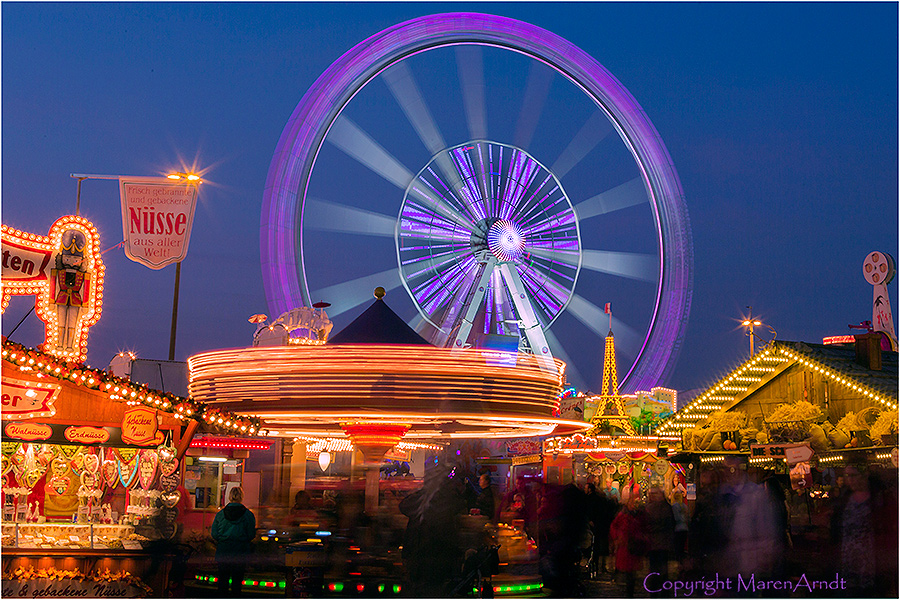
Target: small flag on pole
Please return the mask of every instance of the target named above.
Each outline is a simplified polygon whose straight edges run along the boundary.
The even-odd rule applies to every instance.
[[[605,308],[604,310],[605,314],[611,314],[611,303],[607,303],[605,304]]]

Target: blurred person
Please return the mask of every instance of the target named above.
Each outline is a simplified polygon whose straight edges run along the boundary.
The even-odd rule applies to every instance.
[[[697,495],[688,530],[688,557],[685,569],[694,577],[712,576],[717,571],[719,558],[727,543],[726,524],[722,517],[722,508],[719,504],[719,488],[721,481],[721,471],[717,469],[705,469],[700,472]]]
[[[673,492],[672,510],[675,521],[674,538],[674,550],[673,557],[678,566],[679,576],[685,559],[687,545],[689,516],[687,508],[684,502],[683,495],[680,491]]]
[[[541,555],[540,570],[547,592],[553,597],[572,597],[581,595],[579,571],[579,566],[586,537],[589,533],[584,493],[574,484],[570,483],[564,486],[552,485],[545,485],[540,512],[540,531],[539,554]]]
[[[649,546],[647,554],[650,572],[659,574],[663,580],[668,579],[668,563],[671,552],[674,547],[675,521],[674,513],[660,486],[652,486],[649,491],[647,503],[644,508],[646,519]]]
[[[615,549],[615,563],[616,569],[624,579],[626,590],[626,597],[634,597],[636,574],[642,567],[649,545],[646,533],[647,526],[644,513],[637,505],[635,494],[629,494],[624,508],[620,510],[613,520],[610,529],[610,537]]]
[[[218,565],[218,592],[224,595],[229,594],[233,597],[240,596],[242,583],[249,557],[254,552],[250,543],[255,536],[256,520],[252,512],[243,505],[243,491],[241,487],[234,487],[229,494],[229,503],[215,515],[211,528],[211,536],[216,542],[215,560]]]
[[[723,576],[734,577],[739,573],[746,577],[755,574],[757,579],[770,579],[773,573],[777,534],[776,515],[771,497],[764,487],[749,480],[744,457],[728,456],[725,460],[723,472],[723,482],[719,489],[717,500],[720,510],[719,519],[727,541],[719,557],[719,571]]]
[[[402,558],[406,566],[410,589],[412,597],[445,597],[448,592],[448,583],[460,573],[463,552],[460,546],[460,529],[458,518],[465,513],[466,503],[449,467],[442,465],[427,469],[422,487],[399,502],[399,510],[409,518],[403,540]]]
[[[609,554],[609,547],[610,543],[609,536],[610,526],[618,510],[618,503],[603,491],[598,490],[593,483],[588,483],[585,490],[589,523],[593,534],[593,547],[591,571],[592,578],[608,573],[606,561]]]
[[[775,522],[774,521],[775,538],[772,573],[774,578],[779,579],[785,575],[788,552],[792,547],[790,528],[790,512],[785,492],[785,488],[776,476],[772,475],[763,480],[763,485],[771,500]]]
[[[297,527],[303,523],[316,522],[318,517],[317,511],[313,508],[310,494],[305,490],[299,490],[295,495],[295,501],[289,512],[290,526]]]
[[[479,477],[479,491],[474,500],[474,505],[470,512],[471,514],[485,516],[492,522],[496,521],[496,509],[498,505],[496,498],[496,491],[492,483],[490,473],[482,473]]]
[[[876,476],[871,476],[857,466],[849,466],[844,469],[843,477],[846,489],[837,500],[832,519],[832,533],[838,545],[840,556],[840,575],[846,580],[848,595],[862,597],[880,596],[892,593],[896,597],[897,581],[897,499],[886,490]]]

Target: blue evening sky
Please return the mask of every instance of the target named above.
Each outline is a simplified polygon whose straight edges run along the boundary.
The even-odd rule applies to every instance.
[[[680,177],[693,232],[694,260],[693,302],[680,357],[668,386],[683,390],[706,386],[746,357],[749,344],[738,323],[748,304],[782,339],[817,342],[871,317],[872,288],[861,276],[866,253],[877,249],[898,256],[898,3],[519,3],[36,3],[2,2],[2,222],[42,235],[59,216],[74,213],[76,185],[69,173],[155,175],[196,165],[207,171],[187,259],[183,262],[176,359],[211,349],[249,345],[254,326],[246,321],[251,314],[268,313],[260,265],[259,230],[264,184],[275,146],[294,107],[323,70],[355,44],[394,24],[425,14],[470,11],[498,14],[529,22],[571,41],[609,70],[636,98],[660,134]],[[90,330],[88,363],[103,368],[118,350],[134,350],[141,358],[167,358],[175,266],[155,272],[127,259],[120,248],[103,255],[107,268],[103,318]],[[380,86],[361,96],[349,114],[415,174],[425,165],[413,150],[423,147],[407,123],[386,122],[380,114],[402,115]],[[331,199],[389,215],[378,194],[398,193],[395,187],[366,183],[359,164],[324,153],[317,186]],[[333,281],[383,269],[374,242],[358,235],[316,261],[310,278]],[[123,240],[117,183],[87,180],[82,187],[81,213],[99,227],[105,249]],[[570,319],[557,334],[590,386],[598,392],[603,339]],[[537,115],[550,165],[569,131],[577,132],[583,115],[554,98]],[[439,96],[460,84],[443,74],[439,56],[433,66],[410,64],[441,122],[455,115],[442,110]],[[614,294],[586,287],[577,291],[599,307],[614,297],[613,312],[648,304],[648,291],[623,280]],[[33,347],[42,341],[43,325],[32,314],[11,339]],[[15,297],[1,323],[6,336],[34,301]],[[488,85],[515,87],[518,77],[486,59]],[[648,233],[621,223],[616,244],[625,251]],[[407,319],[405,291],[399,287],[386,298]],[[365,306],[334,317],[337,331]],[[896,279],[889,288],[895,310],[899,303]]]

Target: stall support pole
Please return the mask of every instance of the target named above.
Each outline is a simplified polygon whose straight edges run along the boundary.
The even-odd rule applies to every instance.
[[[175,346],[177,319],[179,292],[180,281],[181,261],[176,263],[175,280],[173,302],[171,325],[170,341],[168,358],[169,362],[174,360],[175,352]]]
[[[199,427],[199,422],[192,419],[188,423],[184,435],[180,438],[176,453],[176,459],[180,461],[189,447],[193,437]]]

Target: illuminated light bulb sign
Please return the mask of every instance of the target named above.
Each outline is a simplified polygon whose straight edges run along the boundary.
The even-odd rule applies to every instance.
[[[105,267],[101,259],[99,235],[93,224],[79,216],[64,216],[53,223],[47,236],[27,233],[2,224],[2,313],[7,309],[12,295],[36,295],[36,314],[45,324],[45,340],[42,351],[52,355],[83,362],[86,358],[88,330],[101,316]]]

